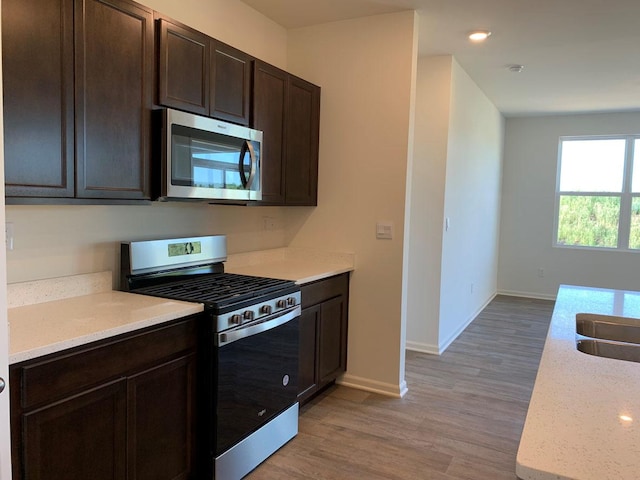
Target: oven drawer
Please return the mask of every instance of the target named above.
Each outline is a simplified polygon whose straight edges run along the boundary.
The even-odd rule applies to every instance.
[[[12,370],[20,376],[22,386],[20,400],[21,408],[25,409],[79,392],[92,386],[145,368],[159,359],[168,357],[196,348],[197,340],[197,322],[186,319],[163,326],[156,326],[114,339],[110,339],[47,356],[40,360],[32,360],[13,366]]]

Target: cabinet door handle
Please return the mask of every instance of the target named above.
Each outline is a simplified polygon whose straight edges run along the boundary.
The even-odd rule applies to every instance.
[[[2,393],[4,391],[6,384],[3,378],[0,378],[0,393]]]

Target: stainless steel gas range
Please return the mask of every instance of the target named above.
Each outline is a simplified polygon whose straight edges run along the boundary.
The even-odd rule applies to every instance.
[[[223,273],[226,256],[226,236],[206,236],[121,243],[121,289],[130,292],[205,304],[201,322],[201,345],[198,364],[199,394],[198,420],[200,427],[199,441],[204,447],[200,453],[199,478],[214,478],[218,480],[235,480],[243,477],[297,434],[298,426],[297,390],[300,301],[300,288],[290,281]]]

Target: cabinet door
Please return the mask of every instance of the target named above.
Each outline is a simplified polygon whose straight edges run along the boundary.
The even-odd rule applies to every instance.
[[[301,402],[313,394],[317,388],[318,373],[317,366],[317,344],[318,324],[320,312],[320,308],[317,306],[302,310],[299,325],[300,330],[299,347],[298,400]]]
[[[285,197],[284,182],[284,153],[285,103],[288,74],[283,71],[256,59],[254,69],[253,128],[263,131],[263,141],[261,147],[262,188],[262,198],[264,203],[277,204],[284,204]]]
[[[211,49],[210,116],[224,120],[249,126],[251,75],[252,58],[247,54],[216,40],[211,40]]]
[[[194,474],[195,436],[195,410],[196,392],[195,371],[196,367],[195,353],[165,363],[128,379],[128,480],[174,480],[190,478]]]
[[[22,419],[24,436],[22,445],[24,458],[24,480],[66,480],[70,478],[100,480],[125,479],[126,451],[126,381],[120,380],[99,387],[89,391],[43,407],[23,415]]]
[[[325,302],[320,305],[320,318],[318,340],[318,382],[320,387],[334,380],[340,374],[346,370],[346,310],[345,297],[340,296]]]
[[[149,180],[150,133],[153,75],[153,12],[145,7],[123,0],[76,0],[75,18],[76,104],[76,196],[86,198],[118,198],[141,199],[150,198]]]
[[[317,205],[318,161],[319,133],[320,90],[317,86],[296,77],[290,76],[288,88],[286,117],[285,178],[285,199],[287,205]]]
[[[159,42],[158,81],[159,88],[158,97],[158,104],[202,115],[207,115],[209,110],[209,81],[210,67],[209,60],[210,39],[205,35],[194,30],[171,23],[164,19],[159,19],[159,26],[160,35]]]
[[[2,0],[2,44],[4,108],[5,183],[7,196],[74,197],[73,54],[73,0]]]

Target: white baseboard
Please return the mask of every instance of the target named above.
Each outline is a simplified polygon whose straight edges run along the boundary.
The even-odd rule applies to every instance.
[[[405,347],[406,350],[416,351],[417,352],[438,355],[441,353],[437,345],[418,342],[407,341]]]
[[[503,290],[499,290],[497,294],[502,295],[527,298],[546,300],[550,300],[555,301],[556,299],[556,295],[535,293],[527,292],[515,291]]]
[[[493,300],[497,294],[495,292],[474,313],[443,342],[439,345],[408,341],[406,342],[405,349],[430,354],[441,355],[453,342],[472,322],[488,305]]]
[[[468,317],[466,321],[443,342],[439,344],[440,354],[444,352],[453,342],[473,321],[488,305],[495,297],[498,294],[494,293],[472,314]]]
[[[346,373],[335,383],[348,387],[397,398],[402,398],[408,391],[406,381],[403,380],[399,385],[391,384],[352,375]]]

